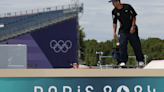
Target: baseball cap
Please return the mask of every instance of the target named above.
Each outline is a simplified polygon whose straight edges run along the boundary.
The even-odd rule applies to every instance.
[[[118,0],[111,0],[108,2],[113,2]]]

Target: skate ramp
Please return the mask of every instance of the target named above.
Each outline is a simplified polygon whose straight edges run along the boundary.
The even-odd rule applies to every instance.
[[[146,65],[143,69],[164,69],[164,60],[154,60],[152,61]]]

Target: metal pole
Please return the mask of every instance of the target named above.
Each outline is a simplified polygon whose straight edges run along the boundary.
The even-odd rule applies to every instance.
[[[145,66],[147,63],[147,55],[144,55],[145,61]]]
[[[144,54],[145,62],[145,66],[146,64],[146,56]]]
[[[100,65],[100,69],[102,69],[101,61],[101,57],[99,53],[99,57]]]
[[[106,69],[108,69],[108,64],[106,64]]]
[[[135,56],[135,62],[137,66],[138,64],[138,63],[136,59],[136,58]]]

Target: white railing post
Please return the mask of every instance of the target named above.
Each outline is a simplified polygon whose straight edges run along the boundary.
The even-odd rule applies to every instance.
[[[144,55],[145,61],[145,66],[147,64],[147,60],[148,56],[146,55]]]

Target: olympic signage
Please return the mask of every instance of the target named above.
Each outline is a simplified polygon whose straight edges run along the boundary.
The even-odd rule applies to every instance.
[[[0,78],[0,85],[1,92],[163,92],[164,90],[163,85],[164,87],[164,77],[20,77],[16,78],[16,77],[8,77],[4,78]]]
[[[60,23],[57,24],[43,29],[41,29],[38,31],[32,32],[31,35],[34,40],[35,40],[36,44],[36,46],[28,45],[32,47],[32,50],[28,50],[31,52],[29,54],[32,56],[29,56],[34,58],[34,60],[29,64],[34,64],[37,62],[33,62],[33,61],[37,61],[39,68],[45,67],[50,68],[50,67],[57,68],[69,68],[73,67],[69,64],[71,63],[75,63],[77,60],[77,40],[77,28],[76,24],[77,22],[77,18],[73,19]],[[34,53],[35,54],[40,53],[37,58],[36,55],[32,55],[30,54],[33,52],[35,51],[39,51]],[[42,50],[41,51],[37,50],[33,50],[34,48],[35,47],[40,47],[38,48]],[[40,57],[40,54],[43,54],[41,55],[46,57]],[[41,62],[46,62],[41,64],[40,64]],[[32,58],[29,59],[32,60]],[[39,61],[38,59],[39,56]],[[43,36],[44,34],[44,38]]]
[[[118,87],[116,92],[130,92],[129,88],[125,85],[122,85]],[[113,92],[112,89],[113,88],[109,85],[107,85],[102,88],[102,92]],[[86,91],[84,92],[95,92],[94,87],[90,85],[86,86],[84,90]],[[134,91],[132,92],[143,92],[143,90],[142,86],[138,85],[137,84],[134,88]],[[72,90],[72,87],[68,86],[63,86],[63,91],[61,92],[67,92],[68,89],[68,92],[72,92],[73,88]],[[51,90],[55,90],[53,92],[58,92],[58,88],[55,86],[51,86],[48,88],[48,92],[52,92]],[[43,87],[39,86],[34,86],[34,92],[39,92],[36,90],[40,90],[40,92],[43,92]],[[147,92],[157,92],[156,91],[155,87],[153,90],[154,91],[151,91],[150,85],[147,85]],[[81,92],[80,86],[77,86],[77,90],[76,88],[77,91],[75,92]]]
[[[69,40],[68,40],[64,42],[63,40],[59,40],[58,43],[56,40],[52,40],[50,43],[50,47],[57,53],[61,52],[65,53],[68,52],[69,48],[70,50],[72,46],[72,42]],[[69,47],[68,45],[69,43]],[[65,47],[65,51],[64,49]]]

